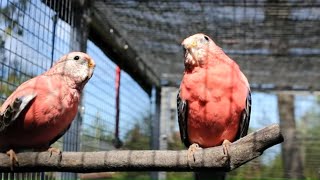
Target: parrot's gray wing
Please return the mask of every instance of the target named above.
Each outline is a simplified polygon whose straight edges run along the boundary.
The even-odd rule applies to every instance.
[[[31,94],[29,95],[23,96],[15,99],[9,106],[8,105],[4,111],[5,112],[0,113],[0,132],[4,131],[6,128],[7,127],[14,122],[25,109],[32,101],[36,96],[36,94]]]
[[[189,147],[190,145],[188,134],[187,121],[188,123],[188,102],[180,97],[180,89],[177,96],[177,107],[178,119],[180,135],[182,141],[186,147]]]
[[[235,139],[238,139],[247,135],[249,126],[251,110],[251,92],[249,89],[248,94],[246,100],[246,106],[242,113],[241,117],[240,117],[241,119],[239,128],[237,138]]]

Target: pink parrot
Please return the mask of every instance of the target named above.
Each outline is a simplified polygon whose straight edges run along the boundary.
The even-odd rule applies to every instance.
[[[56,151],[61,156],[61,151],[49,146],[60,138],[68,129],[77,112],[81,93],[85,85],[92,76],[94,71],[95,63],[87,54],[80,52],[72,52],[60,58],[47,72],[46,72],[23,83],[9,96],[0,109],[0,151],[5,152],[10,156],[11,164],[12,169],[14,164],[18,162],[15,151],[20,151],[25,149],[40,150],[40,151],[48,149],[51,153]]]
[[[223,52],[221,48],[216,45],[209,37],[203,34],[195,34],[185,39],[182,43],[185,53],[185,69],[179,92],[177,97],[178,119],[181,138],[185,146],[189,147],[188,154],[188,161],[195,151],[201,147],[205,148],[223,145],[224,154],[229,158],[228,149],[231,143],[247,134],[250,119],[251,103],[251,96],[249,84],[246,77],[240,70],[238,65]]]

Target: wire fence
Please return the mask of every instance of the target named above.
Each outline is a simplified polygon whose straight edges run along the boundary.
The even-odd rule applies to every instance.
[[[115,87],[116,81],[116,70],[117,66],[95,45],[90,41],[88,41],[88,53],[92,55],[97,64],[94,75],[87,86],[85,87],[82,111],[83,114],[81,150],[84,151],[109,150],[115,148],[111,140],[115,140],[116,120],[116,91]],[[120,96],[120,104],[119,108],[120,112],[119,133],[119,138],[123,141],[126,137],[128,132],[134,129],[138,125],[145,121],[150,122],[151,104],[149,95],[125,72],[121,71]]]
[[[320,137],[318,132],[316,132],[320,124],[319,119],[320,106],[318,96],[312,93],[299,93],[294,96],[294,116],[296,129],[294,133],[295,139],[294,143],[299,145],[295,151],[300,152],[302,163],[302,171],[301,169],[302,176],[308,179],[319,179],[319,169],[320,165],[319,156],[319,141]],[[283,157],[293,158],[292,152],[288,154],[283,154],[282,151],[281,145],[277,145],[269,149],[268,148],[262,156],[246,164],[228,175],[230,179],[239,179],[240,177],[244,179],[286,179],[284,174]],[[273,123],[280,123],[279,111],[278,108],[282,105],[278,103],[278,94],[272,93],[268,93],[254,92],[252,98],[253,109],[251,118],[252,118],[250,126],[251,131],[259,129]],[[292,164],[297,163],[292,161]],[[291,173],[298,173],[296,172],[288,172]]]
[[[72,40],[73,31],[72,24],[73,14],[69,12],[71,5],[71,1],[67,1],[63,8],[61,6],[59,11],[65,15],[65,20],[58,19],[58,13],[46,5],[47,2],[36,0],[0,0],[0,16],[1,20],[0,27],[0,41],[1,45],[0,49],[1,63],[0,62],[1,74],[0,98],[1,104],[11,94],[18,85],[27,80],[48,70],[56,60],[64,54],[70,51],[73,43]],[[1,179],[51,179],[55,177],[59,177],[61,173],[15,173],[7,174],[3,173]],[[64,150],[72,150],[73,145],[66,139],[65,141],[71,144],[64,143],[63,137],[52,146],[58,147]],[[71,128],[69,134],[73,134],[74,136],[78,136],[78,132],[77,128]]]

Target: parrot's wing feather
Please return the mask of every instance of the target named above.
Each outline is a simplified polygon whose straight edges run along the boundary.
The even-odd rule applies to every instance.
[[[63,136],[69,129],[71,127],[71,123],[65,130],[60,133],[54,138],[49,142],[49,146],[50,146]]]
[[[188,147],[190,146],[190,142],[189,141],[187,129],[188,113],[188,102],[184,100],[180,97],[180,89],[177,96],[177,107],[178,119],[180,135],[182,141],[186,147]]]
[[[23,96],[19,98],[16,98],[16,100],[19,99],[17,100],[22,102],[21,103],[18,110],[15,114],[15,115],[12,119],[12,121],[16,120],[16,119],[25,108],[36,96],[36,94],[31,94],[29,95]]]
[[[3,113],[0,113],[0,132],[2,131],[13,122],[18,118],[22,111],[24,111],[28,104],[30,104],[32,101],[36,96],[36,94],[32,94],[28,95],[15,98],[14,101],[11,102],[9,106],[8,105]]]
[[[241,118],[241,120],[239,128],[238,134],[236,139],[238,139],[247,135],[249,126],[250,119],[251,107],[251,93],[249,89],[248,94],[246,100],[246,106],[242,113]]]

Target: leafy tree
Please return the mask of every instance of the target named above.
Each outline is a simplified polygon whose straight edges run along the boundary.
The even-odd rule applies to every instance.
[[[0,31],[0,63],[0,79],[1,77],[0,86],[0,104],[2,104],[5,99],[15,90],[17,86],[31,77],[30,75],[23,75],[15,70],[18,69],[19,63],[15,60],[12,61],[14,66],[14,71],[5,74],[4,62],[7,60],[5,54],[6,50],[5,47],[5,43],[6,39],[14,33],[18,35],[23,35],[23,31],[22,26],[19,26],[19,18],[23,17],[23,13],[27,8],[27,0],[19,0],[15,1],[8,2],[2,7],[0,7],[0,20],[1,18],[0,28],[4,27],[3,31]]]
[[[178,132],[174,132],[170,135],[172,136],[168,138],[168,150],[183,150],[187,149],[182,142],[180,137],[180,133]],[[181,180],[179,179],[188,180],[193,180],[194,178],[194,176],[192,172],[167,172],[167,179],[174,180]]]
[[[301,146],[299,147],[302,151],[301,152],[303,159],[304,174],[306,178],[310,180],[314,180],[319,178],[320,156],[319,150],[320,150],[320,130],[320,113],[319,106],[320,102],[318,97],[318,103],[307,112],[304,115],[301,119],[297,120],[297,141],[301,142]],[[261,168],[255,169],[250,169],[249,166],[251,166],[251,162],[234,171],[230,173],[230,177],[227,179],[247,179],[251,178],[256,179],[281,179],[283,176],[283,166],[281,154],[277,154],[273,161],[272,161],[267,164],[260,164]],[[251,176],[247,176],[248,173]]]
[[[144,117],[141,121],[137,121],[134,125],[134,127],[126,133],[124,141],[124,149],[137,150],[144,150],[151,149],[150,142],[151,139],[150,138],[151,133],[150,126],[150,118],[146,117]]]
[[[144,150],[151,149],[150,143],[151,127],[150,125],[151,121],[149,117],[145,117],[140,121],[136,121],[132,129],[127,132],[124,138],[124,144],[123,149],[138,150]],[[121,179],[126,180],[124,179],[137,180],[145,180],[150,179],[150,175],[149,172],[120,172],[122,173],[118,173],[115,175],[115,179]]]
[[[182,142],[180,137],[180,133],[178,132],[173,132],[170,138],[167,139],[169,139],[168,142],[168,149],[171,150],[181,150],[186,149],[186,148]]]
[[[4,101],[17,87],[18,86],[22,83],[26,81],[32,77],[31,75],[23,75],[14,71],[9,74],[7,78],[4,77],[0,75],[1,80],[0,83],[0,106]]]
[[[93,121],[93,123],[88,126],[84,126],[82,130],[81,139],[81,151],[89,151],[106,150],[110,150],[112,147],[111,141],[113,137],[112,134],[108,133],[105,129],[105,127],[108,127],[107,123],[102,119],[100,114],[101,113],[97,112]]]
[[[281,155],[279,153],[272,161],[268,162],[263,162],[261,157],[259,157],[230,172],[227,175],[227,179],[232,180],[256,179],[281,178],[283,177],[283,172]],[[249,128],[248,133],[254,132],[252,131],[254,130]]]
[[[319,154],[320,146],[320,123],[319,118],[320,120],[319,104],[318,104],[304,115],[298,125],[299,135],[302,146],[304,157],[304,165],[305,169],[304,170],[305,176],[311,179],[318,179],[319,177],[320,159],[320,152]]]
[[[7,2],[7,3],[4,7],[0,7],[0,16],[1,22],[4,22],[4,24],[0,24],[0,27],[5,26],[1,34],[0,32],[0,59],[3,63],[4,62],[6,61],[5,52],[5,42],[7,37],[12,35],[12,33],[14,33],[18,35],[23,35],[23,31],[22,26],[19,26],[19,19],[24,16],[24,13],[27,8],[28,0],[18,0],[16,1]]]

